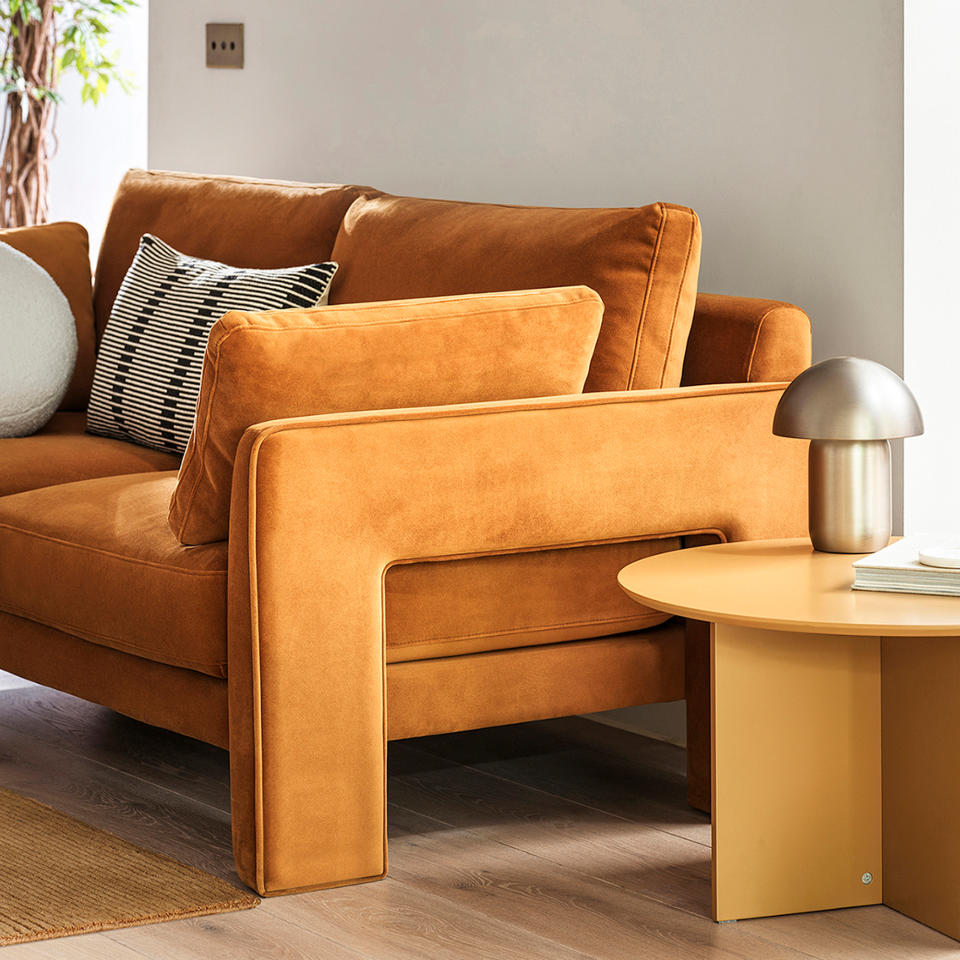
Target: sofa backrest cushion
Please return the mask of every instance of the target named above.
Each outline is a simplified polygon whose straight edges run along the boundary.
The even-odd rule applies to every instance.
[[[48,273],[67,299],[76,324],[78,346],[77,359],[72,378],[58,409],[67,411],[84,409],[93,379],[95,351],[95,334],[88,236],[86,231],[79,223],[59,222],[27,227],[0,230],[0,240],[29,257]]]
[[[686,340],[693,317],[700,255],[700,226],[696,214],[688,208],[658,202],[641,208],[580,209],[505,206],[378,195],[359,198],[345,215],[331,258],[341,265],[329,292],[331,304],[581,284],[596,290],[605,304],[604,320],[585,389],[591,391],[672,387],[680,383]]]
[[[275,268],[328,261],[345,210],[361,193],[376,194],[371,188],[344,185],[310,184],[139,170],[131,170],[124,177],[115,197],[102,242],[96,272],[94,303],[98,335],[102,335],[117,293],[137,251],[141,235],[151,233],[189,256],[252,268]]]
[[[181,468],[169,515],[171,528],[184,545],[211,542],[227,538],[234,457],[242,434],[249,426],[274,419],[321,414],[548,396],[581,392],[601,323],[603,305],[596,293],[582,287],[255,313],[229,312],[213,326],[207,344],[195,424]]]

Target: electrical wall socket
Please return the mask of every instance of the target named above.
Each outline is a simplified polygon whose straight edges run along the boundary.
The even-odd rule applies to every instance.
[[[244,65],[244,23],[206,23],[206,66],[214,68],[229,68],[242,69]]]

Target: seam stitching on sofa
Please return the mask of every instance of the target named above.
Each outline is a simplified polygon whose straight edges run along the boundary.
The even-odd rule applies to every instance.
[[[690,214],[690,232],[683,267],[678,284],[666,349],[660,378],[659,387],[663,387],[672,349],[680,302],[689,265],[696,225],[695,215],[691,209]]]
[[[257,471],[259,454],[265,438],[258,435],[251,446],[247,472],[247,567],[248,579],[247,592],[249,600],[251,675],[251,702],[253,785],[254,877],[257,890],[265,890],[264,869],[265,847],[263,809],[263,748],[259,592],[256,525],[257,509]],[[228,677],[232,673],[229,668],[229,642],[228,638]]]
[[[646,284],[634,341],[633,354],[626,384],[626,389],[631,389],[635,381],[638,364],[638,358],[656,269],[660,254],[663,234],[666,228],[668,216],[668,210],[665,204],[660,203],[661,218],[654,244],[654,249]]]
[[[3,608],[5,612],[99,645],[106,645],[113,649],[135,654],[143,659],[191,669],[215,667],[220,678],[226,677],[226,661],[215,661],[195,660],[176,656],[165,660],[156,660],[156,651],[124,640],[78,627],[63,620],[38,616],[12,604],[3,603]]]
[[[381,567],[379,576],[380,598],[379,610],[380,632],[381,709],[382,763],[383,786],[382,801],[383,816],[382,825],[382,875],[385,876],[389,868],[388,811],[388,769],[387,771],[389,736],[387,710],[387,634],[386,611],[386,579],[389,565],[385,564]]]
[[[620,633],[533,645],[526,645],[516,648],[484,650],[473,653],[457,653],[424,657],[416,660],[392,661],[388,666],[394,668],[420,662],[428,663],[432,662],[444,664],[454,660],[466,658],[491,659],[518,654],[536,657],[558,649],[573,650],[581,649],[587,645],[594,645],[610,643],[618,644],[626,641],[632,644],[637,641],[637,633],[647,633],[645,629],[638,631],[628,630]],[[667,619],[662,623],[654,625],[654,629],[663,628],[667,630],[683,629],[683,625],[676,621],[675,615],[667,615]],[[649,635],[643,638],[649,640]]]
[[[315,184],[292,181],[255,178],[248,178],[236,176],[211,174],[194,174],[177,171],[168,171],[148,169],[136,169],[129,172],[136,178],[143,177],[159,179],[178,180],[201,183],[214,182],[225,182],[246,185],[252,185],[287,186],[294,187],[301,191],[305,188],[311,192],[324,191],[335,189],[377,189],[375,188],[366,188],[351,184],[319,183]]]
[[[475,317],[501,313],[506,309],[515,313],[559,307],[574,306],[589,303],[597,304],[599,295],[580,297],[576,299],[556,299],[546,303],[532,304],[528,306],[514,306],[439,315],[427,314],[390,320],[330,323],[321,325],[313,324],[286,327],[279,329],[257,324],[248,319],[262,313],[268,314],[298,312],[313,312],[326,315],[328,311],[361,312],[383,310],[388,304],[395,308],[398,301],[386,301],[355,305],[351,304],[336,304],[325,307],[316,307],[263,311],[230,311],[248,320],[245,329],[280,333],[290,330],[319,330],[394,325],[435,320],[468,320]],[[468,295],[464,297],[435,298],[446,303],[468,303],[491,297],[529,299],[531,295],[524,290],[515,294],[490,294]]]
[[[393,194],[383,191],[378,191],[378,195],[374,197],[363,197],[358,199],[381,201],[412,201],[440,205],[455,206],[492,207],[500,209],[534,211],[545,209],[552,210],[561,210],[565,212],[580,211],[594,212],[598,209],[605,212],[610,211],[614,213],[633,214],[644,211],[645,207],[626,207],[604,208],[582,207],[564,207],[558,208],[513,204],[495,203],[483,201],[465,201],[440,198],[427,198]],[[362,212],[358,211],[357,216],[363,216]]]
[[[529,625],[506,630],[423,638],[398,642],[389,642],[388,647],[400,647],[432,643],[455,642],[464,640],[491,639],[510,636],[515,634],[544,632],[555,629],[639,621],[660,616],[656,611],[646,614],[579,620],[537,625]],[[638,608],[642,608],[643,604],[638,604]]]
[[[522,555],[582,547],[611,546],[658,541],[679,540],[685,536],[709,534],[725,537],[724,531],[717,527],[701,527],[676,531],[662,531],[653,533],[635,534],[614,538],[579,540],[530,547],[508,548],[499,548],[487,551],[451,554],[436,556],[423,556],[400,558],[390,562],[388,569],[398,566],[423,563],[482,558],[509,555]]]
[[[704,392],[698,392],[709,385],[693,385],[686,387],[668,388],[664,392],[654,389],[622,392],[631,395],[611,396],[605,393],[572,395],[578,402],[568,403],[539,404],[532,406],[517,405],[491,408],[491,402],[485,402],[480,409],[447,410],[442,407],[406,408],[401,411],[378,411],[371,415],[360,412],[356,414],[328,414],[268,421],[250,427],[259,431],[259,439],[265,439],[272,434],[289,430],[330,428],[340,426],[356,426],[385,423],[436,421],[521,413],[536,413],[551,410],[577,410],[608,405],[612,406],[629,403],[665,402],[716,397],[731,398],[770,392],[782,392],[789,383],[777,381],[757,383],[721,384],[719,389],[712,385]],[[669,396],[657,395],[667,391]],[[736,389],[721,389],[730,386]]]
[[[768,308],[760,317],[757,322],[749,355],[747,359],[745,373],[744,372],[745,382],[751,382],[752,369],[757,348],[759,343],[761,331],[765,322],[769,315],[779,308],[779,304]]]
[[[16,534],[64,546],[73,549],[95,553],[123,562],[160,569],[172,573],[184,574],[195,577],[225,577],[228,570],[194,570],[176,567],[160,562],[125,556],[100,548],[88,545],[76,543],[21,528],[4,521],[0,521],[0,529],[6,529]]]

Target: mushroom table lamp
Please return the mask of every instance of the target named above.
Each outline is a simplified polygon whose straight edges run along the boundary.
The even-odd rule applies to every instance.
[[[887,545],[892,531],[890,439],[920,435],[923,431],[923,420],[915,398],[903,381],[887,367],[869,360],[852,357],[836,357],[817,363],[800,374],[786,389],[776,409],[772,432],[779,436],[810,439],[808,476],[809,492],[809,534],[815,550],[834,553],[870,553]]]

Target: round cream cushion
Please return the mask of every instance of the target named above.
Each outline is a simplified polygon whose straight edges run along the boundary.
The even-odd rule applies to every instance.
[[[0,437],[26,436],[42,428],[56,411],[68,387],[76,361],[78,348],[75,321],[66,298],[47,272],[26,255],[0,241]]]

